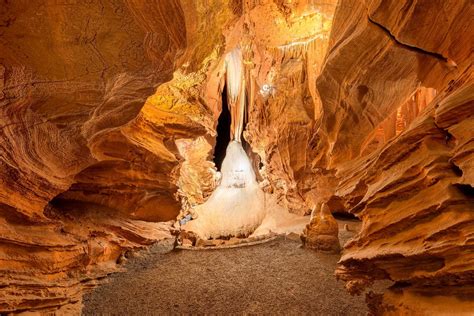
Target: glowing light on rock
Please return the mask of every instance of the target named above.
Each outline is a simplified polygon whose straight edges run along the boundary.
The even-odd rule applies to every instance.
[[[236,103],[241,93],[242,81],[243,77],[242,56],[241,50],[238,48],[236,48],[226,55],[226,77],[228,93],[229,100],[232,104]]]
[[[243,129],[243,125],[245,109],[245,81],[243,69],[242,53],[240,48],[236,48],[226,55],[226,77],[228,101],[228,105],[230,109],[232,120],[231,130],[232,134],[231,136],[233,140],[240,142]]]
[[[317,39],[326,39],[329,37],[325,34],[319,34],[307,40],[303,41],[296,41],[283,45],[278,46],[278,48],[282,50],[287,50],[296,47],[303,47],[307,49],[308,46]]]
[[[273,85],[267,84],[263,84],[259,92],[262,96],[267,97],[271,94],[273,95],[275,91],[275,87]]]

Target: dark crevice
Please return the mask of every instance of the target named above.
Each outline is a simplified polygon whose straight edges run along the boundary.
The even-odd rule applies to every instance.
[[[376,26],[380,29],[389,37],[395,42],[401,46],[411,51],[413,51],[419,53],[428,55],[446,63],[449,61],[448,58],[439,53],[435,52],[428,51],[421,48],[404,43],[400,42],[391,32],[390,30],[380,23],[373,20],[368,14],[368,19],[372,24]]]
[[[445,143],[448,147],[453,147],[455,146],[457,141],[455,137],[446,129],[439,126],[435,120],[434,119],[433,123],[440,132],[444,135],[444,139]]]
[[[451,165],[453,172],[457,175],[455,176],[462,177],[463,175],[463,171],[458,166],[453,163],[451,163]]]
[[[458,189],[467,197],[471,199],[474,199],[474,187],[468,184],[454,184],[454,186]]]
[[[332,212],[332,214],[335,219],[344,220],[355,220],[360,221],[360,219],[353,214],[348,212],[336,211],[338,212]]]
[[[227,98],[227,87],[225,86],[222,93],[222,110],[218,120],[216,131],[217,131],[216,142],[214,149],[214,158],[213,160],[216,166],[217,170],[221,170],[222,163],[225,156],[227,146],[230,141],[231,123],[231,115],[228,107]]]

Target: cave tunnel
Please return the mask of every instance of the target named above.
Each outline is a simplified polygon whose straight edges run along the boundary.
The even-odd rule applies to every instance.
[[[216,166],[217,170],[221,170],[222,163],[226,153],[227,146],[230,141],[231,125],[231,115],[228,107],[227,96],[227,86],[224,87],[222,94],[222,108],[221,113],[218,119],[218,122],[216,130],[217,131],[216,142],[214,150],[214,158],[213,160]]]
[[[44,5],[54,1],[1,1],[0,12],[0,315],[227,315],[231,314],[300,315],[474,315],[474,165],[472,36],[472,0],[395,0],[373,1],[336,0],[106,1],[68,1],[67,5]]]

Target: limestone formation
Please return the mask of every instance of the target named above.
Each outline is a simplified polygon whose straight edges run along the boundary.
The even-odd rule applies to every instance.
[[[338,224],[332,215],[327,204],[322,204],[314,208],[311,215],[311,219],[300,236],[304,247],[318,251],[332,253],[336,253],[340,251],[340,245],[338,235]]]

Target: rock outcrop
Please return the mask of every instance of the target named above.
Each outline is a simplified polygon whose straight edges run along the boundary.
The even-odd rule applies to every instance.
[[[304,247],[318,251],[333,253],[338,253],[340,250],[340,245],[338,237],[338,224],[332,215],[330,210],[326,203],[313,208],[310,221],[306,226],[301,236],[300,235]]]
[[[177,0],[141,1],[130,0],[122,2],[98,1],[76,2],[4,2],[0,10],[0,311],[53,311],[62,306],[62,311],[67,312],[73,302],[79,305],[83,289],[94,283],[94,279],[116,270],[116,262],[130,249],[142,248],[170,236],[168,220],[174,219],[181,209],[180,201],[176,199],[178,171],[182,158],[174,140],[191,139],[207,133],[206,121],[200,122],[187,101],[197,95],[195,86],[203,81],[207,68],[216,57],[223,42],[222,29],[235,15],[233,7],[219,1],[204,4]],[[186,95],[178,93],[185,88]]]
[[[439,3],[432,1],[373,1],[369,4],[344,0],[339,2],[335,15],[328,54],[318,81],[318,88],[325,114],[321,124],[319,149],[326,154],[316,164],[335,171],[338,181],[328,203],[338,204],[341,209],[354,214],[362,220],[362,229],[354,239],[345,245],[337,276],[346,282],[349,291],[357,293],[376,280],[389,279],[394,285],[381,297],[371,293],[368,297],[370,304],[376,314],[402,313],[431,315],[440,313],[465,314],[473,310],[472,294],[474,263],[471,253],[474,248],[474,202],[471,164],[474,158],[472,121],[474,113],[472,66],[472,20],[467,17],[473,9],[468,1],[446,1],[440,11]],[[371,148],[363,145],[374,139],[372,135],[379,127],[389,136]],[[397,113],[399,122],[406,121],[405,127],[394,124],[384,125],[384,120],[392,113]],[[402,117],[408,102],[418,113],[415,118]],[[437,90],[436,97],[428,104],[424,104],[420,94],[432,99],[432,92],[420,87],[429,87]]]

